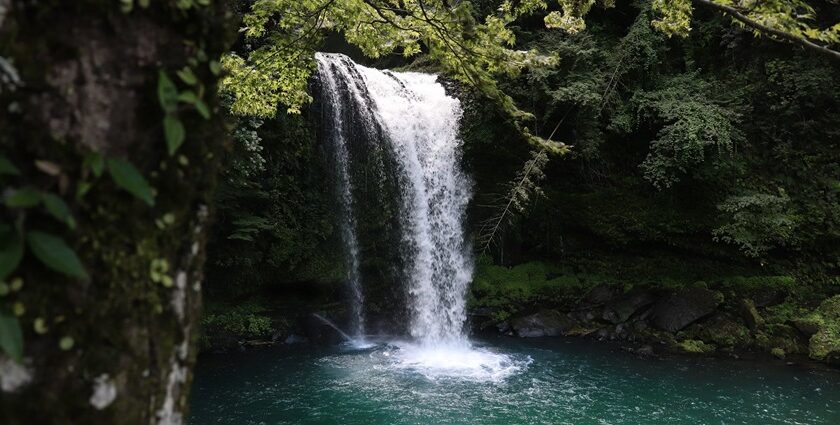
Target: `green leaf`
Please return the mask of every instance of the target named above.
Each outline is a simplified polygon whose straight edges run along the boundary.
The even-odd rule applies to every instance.
[[[95,152],[91,152],[86,156],[84,160],[84,164],[91,170],[96,177],[100,177],[104,169],[104,159],[101,154]]]
[[[46,208],[51,215],[60,221],[68,225],[71,229],[75,229],[75,221],[68,206],[63,199],[56,195],[51,193],[45,193],[43,196],[43,201]]]
[[[5,204],[10,207],[19,208],[30,208],[36,206],[41,200],[41,193],[36,190],[29,188],[16,189],[9,195],[5,198]]]
[[[23,241],[17,229],[6,226],[0,232],[0,281],[5,280],[18,266],[23,256]]]
[[[158,87],[158,96],[161,107],[168,112],[172,112],[177,108],[178,92],[177,88],[174,83],[163,70],[159,72]]]
[[[19,175],[20,173],[19,169],[13,164],[9,161],[7,157],[0,155],[0,174],[15,175]]]
[[[198,101],[198,97],[196,96],[195,92],[189,90],[187,91],[181,92],[178,97],[178,100],[186,103],[193,104]]]
[[[199,100],[194,105],[196,109],[203,118],[209,120],[211,115],[211,113],[207,105],[203,101]]]
[[[85,196],[92,186],[92,183],[83,181],[79,182],[79,183],[77,187],[76,196],[77,200],[80,200]]]
[[[215,75],[219,75],[222,69],[220,64],[219,61],[213,60],[209,62],[209,67],[211,72]]]
[[[174,154],[184,141],[185,137],[185,130],[183,124],[176,116],[170,115],[166,115],[163,120],[164,131],[169,154]]]
[[[198,83],[198,79],[190,67],[185,67],[181,70],[175,72],[181,80],[185,83],[189,85],[194,85]]]
[[[0,349],[18,363],[22,363],[23,351],[23,336],[19,320],[12,315],[0,310]]]
[[[43,232],[35,231],[30,231],[26,237],[30,249],[35,256],[45,265],[54,270],[69,276],[84,279],[88,279],[88,275],[74,251],[60,238]]]
[[[138,170],[127,160],[114,158],[107,160],[107,165],[111,176],[113,180],[117,185],[145,202],[150,206],[154,205],[153,194],[151,188],[146,180]]]

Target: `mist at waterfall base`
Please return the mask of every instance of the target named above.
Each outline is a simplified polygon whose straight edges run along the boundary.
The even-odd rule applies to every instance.
[[[358,204],[352,177],[353,158],[349,146],[353,137],[365,137],[370,142],[384,140],[384,147],[396,165],[395,179],[399,188],[400,249],[405,265],[402,271],[408,290],[408,304],[411,310],[410,339],[388,342],[399,349],[391,351],[394,359],[393,367],[417,369],[427,376],[447,375],[475,379],[497,379],[523,368],[529,361],[513,359],[486,349],[472,346],[464,333],[466,318],[466,292],[472,276],[472,259],[464,228],[466,208],[471,196],[471,182],[460,168],[459,122],[462,114],[459,100],[448,95],[435,75],[384,71],[357,65],[345,55],[318,53],[316,57],[325,125],[329,126],[327,144],[334,158],[337,190],[341,211],[341,234],[346,250],[353,336],[348,343],[356,348],[369,346],[365,336],[363,283],[359,271],[361,259],[355,214],[367,206]]]

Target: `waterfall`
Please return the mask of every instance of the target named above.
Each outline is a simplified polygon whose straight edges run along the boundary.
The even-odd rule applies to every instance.
[[[461,144],[458,133],[462,110],[458,99],[449,96],[434,74],[384,71],[357,65],[344,55],[319,53],[316,57],[323,102],[332,121],[331,137],[341,195],[343,236],[352,268],[357,269],[351,272],[355,306],[353,310],[361,312],[362,299],[358,273],[359,257],[358,240],[354,232],[354,203],[350,169],[352,165],[347,148],[348,117],[359,121],[371,136],[381,135],[388,145],[391,158],[396,165],[400,200],[401,251],[411,314],[410,333],[422,345],[435,346],[467,343],[464,328],[466,317],[465,299],[472,272],[472,261],[464,227],[466,207],[471,195],[471,182],[460,168]]]
[[[352,331],[357,338],[363,338],[365,333],[363,309],[364,301],[359,270],[359,249],[353,205],[353,189],[350,177],[350,163],[347,142],[348,127],[344,118],[348,113],[347,106],[341,97],[342,89],[339,84],[343,77],[336,74],[342,71],[337,68],[324,65],[319,52],[318,61],[318,68],[320,80],[323,85],[321,90],[324,106],[331,121],[323,124],[329,131],[332,151],[335,159],[337,179],[337,190],[339,194],[341,223],[341,234],[347,256],[348,284],[351,296]]]

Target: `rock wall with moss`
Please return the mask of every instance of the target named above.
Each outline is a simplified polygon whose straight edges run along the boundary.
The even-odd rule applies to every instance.
[[[3,190],[0,313],[4,354],[0,354],[0,422],[7,424],[60,423],[182,424],[195,359],[204,272],[205,240],[213,207],[212,196],[227,138],[219,114],[215,95],[219,56],[228,48],[234,17],[220,6],[201,1],[123,2],[83,1],[24,1],[0,2],[0,148]]]

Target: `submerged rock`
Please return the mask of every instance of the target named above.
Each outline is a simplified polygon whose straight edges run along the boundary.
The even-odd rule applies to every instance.
[[[533,314],[511,320],[510,325],[516,335],[520,337],[538,337],[567,335],[579,327],[576,321],[562,314],[555,310],[542,310]]]
[[[634,289],[629,292],[620,298],[610,303],[604,310],[602,318],[614,324],[625,322],[632,316],[644,308],[649,306],[654,303],[655,297],[652,291],[639,289]]]
[[[681,290],[667,297],[660,299],[653,308],[653,325],[660,329],[672,332],[681,330],[692,323],[715,312],[721,300],[718,294],[710,290],[699,287],[695,287]]]

